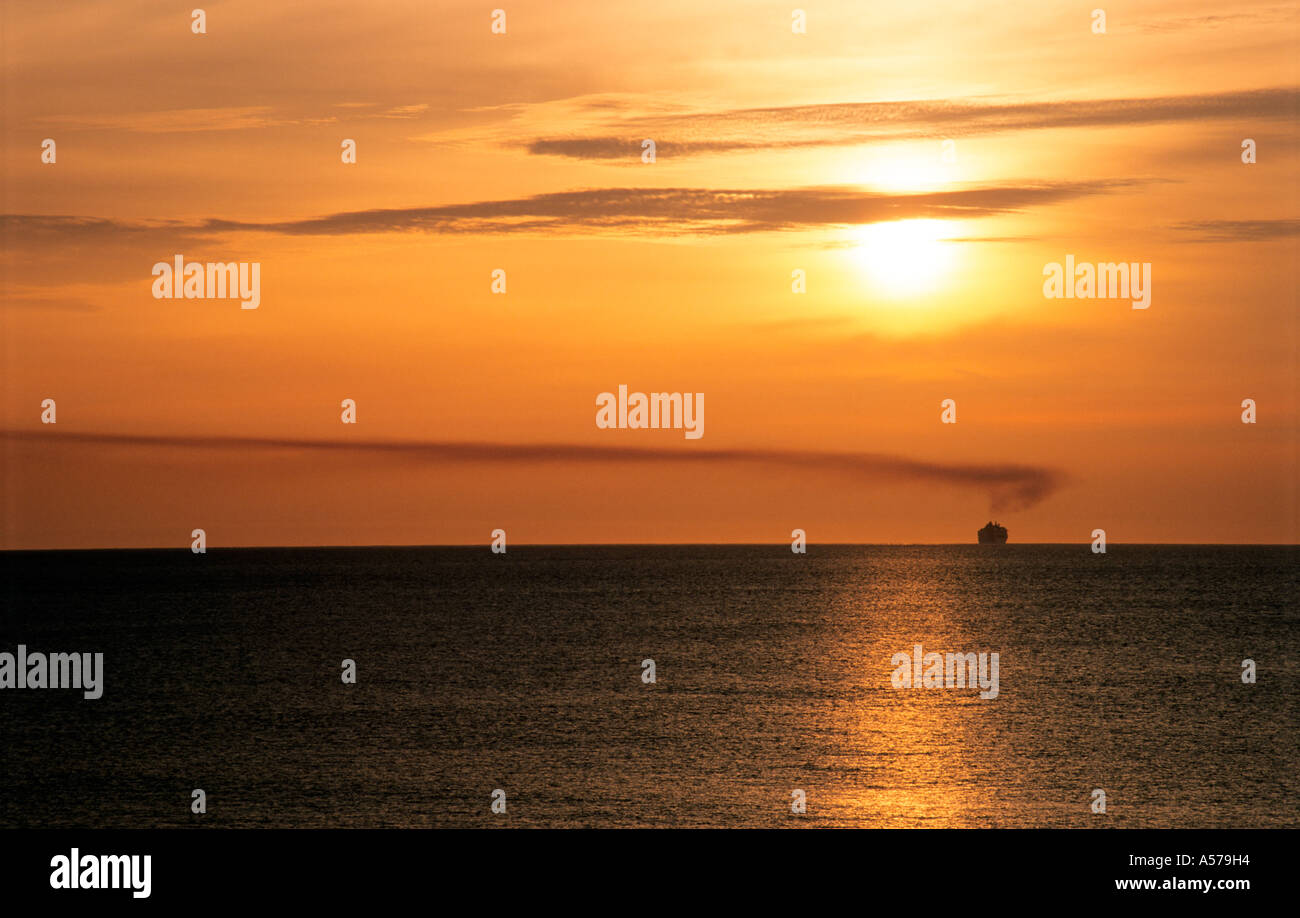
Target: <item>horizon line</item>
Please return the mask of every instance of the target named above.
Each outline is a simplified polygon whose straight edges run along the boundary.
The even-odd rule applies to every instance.
[[[209,546],[202,553],[224,551],[276,550],[312,549],[317,550],[394,549],[491,548],[491,541],[468,543],[400,543],[334,544],[233,545]],[[533,542],[508,545],[506,554],[510,548],[699,547],[789,547],[789,540],[770,542]],[[1076,542],[1009,542],[989,546],[976,542],[900,542],[896,543],[828,541],[806,544],[810,548],[815,545],[833,547],[986,547],[992,550],[1013,546],[1090,546],[1092,541],[1087,539]],[[0,549],[0,555],[57,552],[165,551],[192,552],[189,546],[153,546],[10,548]],[[1107,540],[1107,548],[1118,545],[1142,547],[1300,547],[1299,542],[1121,542]]]

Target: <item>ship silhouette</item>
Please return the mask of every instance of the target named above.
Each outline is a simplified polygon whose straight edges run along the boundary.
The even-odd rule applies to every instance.
[[[1006,528],[991,520],[982,528],[977,533],[979,544],[1005,544],[1007,541],[1008,533]]]

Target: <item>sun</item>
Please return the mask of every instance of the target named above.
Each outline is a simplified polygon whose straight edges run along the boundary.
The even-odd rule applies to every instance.
[[[854,259],[865,272],[874,291],[889,297],[912,297],[931,292],[941,285],[953,265],[955,244],[949,240],[954,232],[950,221],[929,219],[911,219],[863,225],[855,230],[851,250]]]

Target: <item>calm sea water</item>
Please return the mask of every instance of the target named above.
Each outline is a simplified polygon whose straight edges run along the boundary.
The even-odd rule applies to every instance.
[[[316,549],[6,553],[0,650],[104,652],[105,696],[90,702],[74,691],[17,690],[0,693],[0,733],[4,746],[0,825],[93,826],[1225,826],[1300,826],[1296,756],[1300,631],[1296,547],[1112,546],[1104,557],[1083,546],[815,546],[799,557],[785,546],[513,547],[502,557],[483,548]],[[928,651],[1000,653],[1000,695],[989,701],[966,689],[894,689],[890,657],[918,643]],[[207,791],[208,814],[189,813],[193,788]],[[808,814],[790,815],[793,789],[806,791]],[[507,815],[490,815],[491,793],[506,790]],[[345,657],[357,661],[358,684],[340,682]],[[1089,811],[1094,787],[1107,794],[1106,816]],[[1258,662],[1258,683],[1241,683],[1244,658]],[[657,683],[642,683],[642,660],[655,661]]]

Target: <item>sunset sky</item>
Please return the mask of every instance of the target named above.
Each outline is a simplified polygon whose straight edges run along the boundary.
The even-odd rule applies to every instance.
[[[1297,541],[1297,47],[1300,13],[1289,3],[803,3],[807,34],[791,32],[791,5],[759,2],[207,2],[206,34],[191,33],[190,5],[141,2],[6,3],[3,14],[3,263],[1,548],[189,546],[191,529],[205,528],[209,545],[484,544],[502,527],[511,543],[784,542],[796,526],[816,542],[970,542],[988,518],[1000,519],[1014,542],[1087,542],[1098,527],[1114,542],[1293,542]],[[188,261],[261,263],[261,307],[249,311],[230,299],[154,299],[151,266],[179,253]],[[705,432],[597,429],[595,397],[623,383],[633,390],[705,393]],[[1070,256],[1081,262],[1151,262],[1151,307],[1135,311],[1127,299],[1045,299],[1042,267]],[[342,399],[356,399],[358,424],[340,423]],[[940,424],[941,401],[956,400],[957,424]],[[1241,423],[1244,398],[1258,403],[1258,424]],[[343,139],[356,139],[357,163],[340,162]],[[1106,9],[1106,34],[1093,34],[1092,7]],[[57,401],[57,424],[40,422],[45,398]],[[57,163],[41,163],[43,139],[57,141]],[[1258,163],[1242,163],[1242,139],[1256,141]],[[506,35],[490,31],[496,6],[506,9]],[[496,268],[507,271],[507,294],[490,292]],[[805,271],[807,293],[792,293],[792,271]],[[642,163],[642,140],[655,140],[656,162]]]

